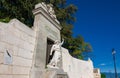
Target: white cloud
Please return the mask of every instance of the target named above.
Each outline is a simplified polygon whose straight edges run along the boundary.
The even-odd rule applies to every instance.
[[[105,66],[106,64],[105,63],[101,63],[100,66]]]

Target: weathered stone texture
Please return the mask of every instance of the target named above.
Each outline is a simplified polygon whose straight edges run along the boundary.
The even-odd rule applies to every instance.
[[[0,78],[13,78],[13,75],[1,75],[0,73]]]
[[[29,75],[13,75],[13,78],[29,78]]]
[[[33,52],[29,50],[24,50],[26,49],[19,48],[18,53],[17,55],[24,58],[32,60],[33,56]]]
[[[2,53],[0,53],[0,64],[3,64],[3,58],[4,54]]]
[[[13,70],[12,68],[13,72],[11,73],[15,74],[19,75],[17,74],[22,75],[29,75],[30,69],[29,67],[17,66],[13,66]]]
[[[3,74],[1,75],[12,74],[12,66],[10,65],[5,65],[1,64],[0,67],[0,75]]]
[[[32,64],[32,60],[27,59],[22,57],[17,56],[13,56],[13,65],[24,66],[31,67]]]
[[[69,77],[70,78],[94,78],[93,75],[93,64],[91,60],[85,61],[74,58],[70,55],[67,49],[63,48],[62,49],[62,55],[63,63],[62,61],[63,65],[63,69],[66,73],[67,71],[67,73]]]
[[[33,54],[34,49],[35,45],[35,31],[33,29],[29,28],[22,23],[17,20],[18,19],[14,19],[12,20],[8,23],[1,23],[0,21],[0,78],[29,78],[29,76],[32,64]],[[11,55],[12,59],[12,63],[10,64],[5,64],[5,55],[4,55],[7,50],[10,55]]]

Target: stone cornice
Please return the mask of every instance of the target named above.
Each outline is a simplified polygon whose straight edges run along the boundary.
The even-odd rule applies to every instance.
[[[57,21],[57,19],[52,18],[46,8],[47,7],[45,7],[41,4],[37,4],[34,10],[32,11],[34,15],[41,14],[50,22],[57,28],[58,28],[60,31],[62,27],[60,25],[59,21]]]

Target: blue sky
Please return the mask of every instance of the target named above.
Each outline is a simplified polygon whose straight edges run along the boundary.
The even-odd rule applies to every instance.
[[[75,13],[76,19],[77,19],[75,23],[74,22],[73,36],[75,36],[79,34],[83,36],[86,42],[88,42],[92,45],[93,51],[92,53],[93,55],[92,59],[94,63],[94,67],[102,69],[101,70],[101,72],[110,72],[108,71],[114,72],[114,67],[112,57],[112,53],[111,55],[112,48],[115,48],[116,52],[116,57],[117,71],[120,72],[120,1],[118,0],[66,0],[69,2],[67,3],[72,3],[76,5],[78,8],[78,10],[76,14]]]

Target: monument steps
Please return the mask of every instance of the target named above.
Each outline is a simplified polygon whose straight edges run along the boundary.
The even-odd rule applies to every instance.
[[[44,72],[42,77],[45,78],[68,78],[67,73],[66,73],[61,69],[50,69],[52,68],[48,69]]]

